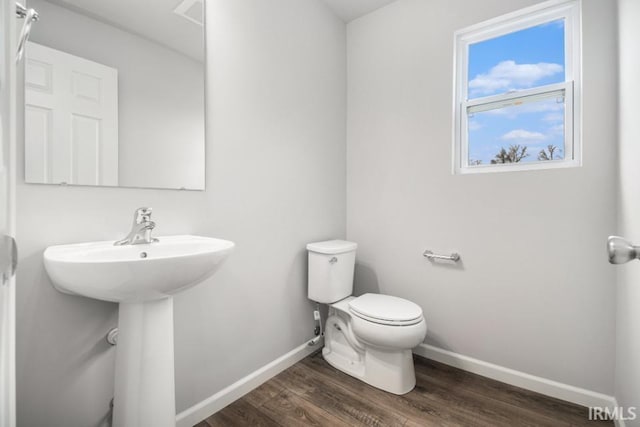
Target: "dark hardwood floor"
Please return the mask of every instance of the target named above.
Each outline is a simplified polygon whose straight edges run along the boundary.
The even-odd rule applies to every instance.
[[[492,380],[416,356],[415,361],[417,384],[413,391],[403,396],[398,396],[378,390],[335,369],[324,361],[320,353],[316,353],[281,373],[242,398],[200,423],[195,427],[274,426],[329,426],[333,427],[358,426],[485,426],[489,427],[544,426],[612,426],[613,422],[589,421],[587,408],[562,401]]]

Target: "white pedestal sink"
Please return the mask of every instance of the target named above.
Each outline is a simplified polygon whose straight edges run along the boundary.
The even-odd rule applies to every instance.
[[[44,253],[45,267],[55,287],[62,292],[119,303],[119,331],[116,360],[114,412],[113,427],[136,427],[145,425],[157,427],[175,427],[175,395],[173,329],[173,295],[197,284],[214,274],[218,267],[233,249],[234,243],[224,240],[194,236],[159,237],[159,242],[149,244],[114,246],[112,241],[55,246],[47,248]]]

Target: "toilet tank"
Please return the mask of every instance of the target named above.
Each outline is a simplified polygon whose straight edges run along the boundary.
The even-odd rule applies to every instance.
[[[353,286],[355,259],[357,243],[340,240],[323,241],[307,244],[308,256],[308,298],[319,303],[332,303],[343,299],[351,295],[353,291]]]

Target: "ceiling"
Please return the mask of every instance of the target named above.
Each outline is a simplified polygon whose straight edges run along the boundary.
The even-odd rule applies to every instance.
[[[389,4],[397,0],[323,0],[334,12],[338,16],[344,21],[348,22],[367,14],[373,11]]]
[[[201,0],[52,0],[44,0],[85,15],[113,26],[136,34],[180,52],[198,61],[203,61],[204,44],[202,26],[183,16],[179,15],[173,12],[182,5],[195,3],[193,10],[201,6]],[[323,0],[335,14],[344,21],[348,22],[389,4],[396,0]]]
[[[47,1],[77,12],[121,29],[131,32],[180,52],[198,61],[203,61],[204,45],[203,26],[173,12],[177,7],[185,2],[182,0],[52,0]]]

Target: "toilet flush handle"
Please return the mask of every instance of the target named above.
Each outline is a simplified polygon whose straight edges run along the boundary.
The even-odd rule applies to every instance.
[[[333,256],[335,257],[332,257],[329,261],[330,264],[334,264],[338,262],[338,261],[337,257]]]

